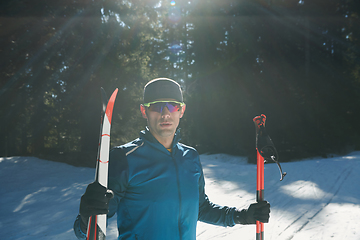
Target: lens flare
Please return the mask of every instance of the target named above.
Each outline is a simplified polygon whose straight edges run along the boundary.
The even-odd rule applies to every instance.
[[[183,62],[185,58],[185,52],[179,42],[176,41],[170,46],[168,52],[169,60],[172,62]]]
[[[168,19],[174,24],[178,23],[181,19],[181,13],[180,9],[176,8],[178,7],[173,6],[171,7],[170,7],[169,11],[168,15],[169,13]]]

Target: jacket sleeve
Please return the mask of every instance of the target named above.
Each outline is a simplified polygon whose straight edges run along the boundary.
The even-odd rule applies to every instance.
[[[235,207],[231,208],[226,206],[222,206],[215,204],[210,201],[208,197],[205,193],[204,186],[205,188],[205,182],[202,169],[201,167],[201,175],[199,181],[199,213],[198,220],[208,223],[227,227],[227,226],[231,227],[235,225],[234,218],[234,213],[236,209]]]
[[[74,229],[75,236],[80,240],[86,240],[87,237],[85,233],[84,234],[80,227],[81,219],[81,218],[80,214],[79,214],[76,219],[74,223],[73,229]]]

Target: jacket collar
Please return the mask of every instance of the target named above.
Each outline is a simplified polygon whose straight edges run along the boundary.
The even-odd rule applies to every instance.
[[[140,138],[145,140],[153,144],[157,144],[162,146],[159,146],[165,149],[163,145],[159,143],[157,139],[153,136],[148,127],[146,127],[146,129],[140,132]],[[181,139],[180,134],[180,129],[176,129],[178,130],[175,132],[174,138],[172,144],[172,150],[175,146],[180,140]]]

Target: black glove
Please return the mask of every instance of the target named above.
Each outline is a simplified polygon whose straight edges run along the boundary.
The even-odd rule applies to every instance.
[[[81,218],[81,222],[80,226],[82,231],[86,232],[88,221],[90,216],[103,214],[107,214],[109,211],[109,203],[110,199],[112,199],[114,195],[112,191],[106,188],[97,182],[92,182],[94,183],[89,184],[83,196],[82,194],[80,205],[80,210],[79,210]]]
[[[269,219],[270,209],[270,204],[266,201],[262,201],[260,202],[251,204],[248,209],[244,209],[240,211],[236,211],[234,215],[234,220],[236,224],[256,224],[256,220],[264,223],[268,223]]]

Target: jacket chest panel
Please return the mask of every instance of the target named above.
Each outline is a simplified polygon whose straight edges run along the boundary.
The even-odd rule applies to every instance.
[[[158,156],[150,158],[146,157],[129,158],[129,184],[127,189],[127,193],[125,197],[132,200],[152,202],[172,202],[177,205],[180,200],[186,201],[197,202],[198,198],[198,182],[200,175],[200,171],[193,161],[185,156],[178,155],[172,156],[168,154],[159,154]],[[179,192],[181,198],[179,200]]]

